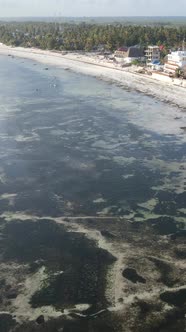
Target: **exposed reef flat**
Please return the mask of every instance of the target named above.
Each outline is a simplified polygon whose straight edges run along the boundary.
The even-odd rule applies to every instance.
[[[175,224],[177,228],[165,235],[160,234],[153,228],[153,223],[143,222],[145,223],[103,218],[97,219],[81,218],[74,221],[72,217],[47,219],[41,218],[29,220],[23,217],[21,221],[1,219],[1,260],[0,264],[1,270],[0,285],[1,289],[0,318],[0,323],[4,328],[3,332],[41,331],[43,327],[47,331],[108,331],[112,332],[117,331],[125,332],[132,331],[174,331],[173,327],[181,332],[185,325],[184,316],[186,309],[185,286],[186,280],[186,265],[183,259],[177,257],[177,251],[185,244],[185,236],[177,238],[172,236],[181,231],[181,224]],[[8,269],[8,278],[5,277]]]
[[[184,332],[186,269],[185,227],[186,221],[186,140],[185,131],[179,128],[184,126],[185,112],[175,107],[165,104],[147,96],[111,85],[99,80],[51,66],[44,70],[49,64],[35,63],[31,60],[1,56],[0,61],[0,199],[0,332],[11,332],[148,332]]]

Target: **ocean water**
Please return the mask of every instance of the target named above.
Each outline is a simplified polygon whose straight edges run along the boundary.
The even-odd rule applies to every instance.
[[[183,124],[185,113],[181,110],[134,91],[128,91],[118,86],[92,78],[58,68],[54,66],[46,69],[44,65],[29,60],[0,56],[0,212],[1,216],[12,216],[21,215],[53,217],[58,216],[121,216],[134,221],[141,221],[162,216],[169,216],[181,221],[185,221],[186,179],[186,133],[180,128]]]

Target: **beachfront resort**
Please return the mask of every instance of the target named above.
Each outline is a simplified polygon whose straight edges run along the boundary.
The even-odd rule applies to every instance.
[[[150,45],[145,49],[144,49],[139,46],[125,47],[120,48],[114,52],[114,56],[113,61],[120,63],[123,67],[127,66],[136,65],[143,67],[144,72],[149,74],[158,73],[162,76],[174,78],[179,78],[186,79],[186,52],[185,45],[184,41],[182,47],[177,50],[169,50],[169,54],[167,56],[163,57],[161,53],[164,46]]]
[[[104,49],[89,53],[84,53],[88,61],[94,61],[94,64],[98,64],[108,66],[112,66],[118,69],[130,72],[132,73],[143,74],[154,79],[168,83],[179,86],[186,87],[186,53],[185,42],[183,41],[182,47],[175,49],[169,49],[167,55],[164,55],[164,45],[149,45],[148,47],[144,48],[139,45],[132,46],[128,47],[124,46],[119,48],[113,52],[105,52]],[[83,57],[83,54],[79,55],[79,59]]]

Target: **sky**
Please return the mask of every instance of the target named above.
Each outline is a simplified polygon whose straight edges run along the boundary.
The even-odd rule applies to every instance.
[[[186,16],[186,0],[116,0],[0,0],[0,17],[44,16],[72,16],[70,17],[83,16]]]

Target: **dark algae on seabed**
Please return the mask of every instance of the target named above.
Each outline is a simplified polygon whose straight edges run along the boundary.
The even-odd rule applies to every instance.
[[[94,79],[57,68],[44,66],[31,61],[0,57],[0,64],[0,268],[0,332],[85,332],[183,332],[185,328],[185,296],[186,274],[185,255],[186,185],[185,134],[174,119],[178,115],[184,120],[184,112],[145,96]],[[7,79],[11,71],[11,80]]]
[[[52,305],[57,308],[64,309],[77,304],[90,304],[94,306],[94,310],[98,311],[108,306],[107,302],[104,295],[105,289],[105,278],[107,267],[115,261],[115,258],[105,250],[97,248],[94,242],[87,239],[83,234],[79,233],[67,232],[63,225],[58,225],[54,222],[47,220],[43,220],[36,223],[30,221],[20,222],[16,222],[6,225],[3,232],[4,238],[2,242],[4,253],[3,257],[5,261],[16,261],[26,264],[30,264],[31,271],[37,271],[40,267],[44,265],[47,271],[47,277],[41,289],[36,292],[30,300],[31,304],[34,308],[43,306]]]

